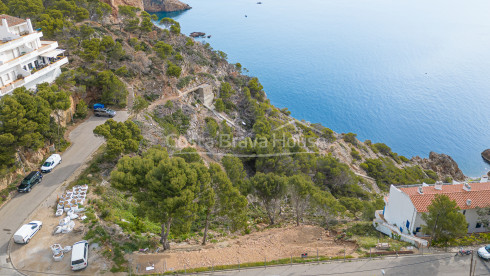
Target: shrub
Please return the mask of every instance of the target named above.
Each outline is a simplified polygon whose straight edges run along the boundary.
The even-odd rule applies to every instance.
[[[181,67],[180,67],[169,61],[168,64],[167,70],[166,72],[167,76],[171,76],[174,77],[179,78],[182,70]]]
[[[81,99],[79,103],[76,105],[76,109],[75,116],[76,118],[80,118],[82,119],[86,117],[87,115],[88,109],[87,105],[83,99]]]
[[[343,139],[344,141],[352,144],[356,146],[357,146],[357,138],[356,140],[357,134],[351,133],[347,133],[343,135]]]

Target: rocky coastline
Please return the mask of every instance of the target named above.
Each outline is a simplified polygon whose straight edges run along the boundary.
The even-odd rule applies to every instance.
[[[488,163],[490,163],[490,149],[488,149],[484,150],[481,154],[482,158]]]

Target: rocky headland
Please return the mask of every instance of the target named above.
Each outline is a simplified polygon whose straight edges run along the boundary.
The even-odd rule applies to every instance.
[[[490,163],[490,149],[488,149],[484,150],[481,154],[482,158],[487,162]]]
[[[444,154],[439,154],[435,152],[430,152],[429,158],[422,158],[418,156],[413,157],[411,161],[415,164],[419,165],[425,169],[432,170],[437,173],[439,177],[444,178],[441,176],[447,176],[447,175],[451,176],[454,180],[459,181],[464,181],[466,177],[463,173],[459,168],[458,164],[448,155]]]

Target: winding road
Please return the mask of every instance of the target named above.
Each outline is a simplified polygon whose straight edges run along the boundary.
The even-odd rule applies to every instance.
[[[62,184],[82,165],[86,162],[89,158],[104,142],[103,138],[97,137],[93,134],[93,129],[104,122],[107,119],[93,116],[79,125],[69,134],[69,139],[72,144],[62,155],[62,164],[58,165],[51,173],[45,174],[41,183],[36,185],[30,193],[20,194],[15,195],[10,201],[0,209],[0,275],[16,275],[8,256],[8,248],[9,242],[13,234],[24,222],[31,213],[51,194]],[[118,111],[115,120],[118,121],[125,121],[129,116],[128,111]]]

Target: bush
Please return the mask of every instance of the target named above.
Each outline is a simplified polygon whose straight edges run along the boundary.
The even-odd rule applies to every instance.
[[[376,149],[384,155],[390,155],[391,151],[391,148],[385,144],[383,143],[377,143],[373,145]]]
[[[343,135],[343,139],[344,141],[352,144],[356,146],[357,146],[357,138],[356,140],[357,134],[351,133],[347,133]]]
[[[182,70],[178,65],[176,65],[169,61],[166,73],[167,77],[168,76],[179,78]]]
[[[219,99],[216,99],[215,104],[216,111],[220,112],[224,112],[226,108],[225,109],[225,105],[222,99],[221,98],[217,98]]]
[[[192,75],[190,75],[179,79],[178,83],[177,84],[177,88],[180,89],[184,88],[186,86],[193,80],[194,80],[195,77]]]
[[[133,106],[133,110],[137,112],[138,112],[148,107],[149,103],[145,100],[145,98],[141,96],[137,96],[134,101]]]

